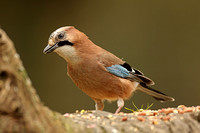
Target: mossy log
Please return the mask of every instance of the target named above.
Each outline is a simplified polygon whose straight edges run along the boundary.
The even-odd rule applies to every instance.
[[[121,113],[116,115],[108,112],[100,111],[83,111],[71,114],[65,114],[64,116],[59,113],[53,111],[43,105],[40,100],[24,68],[19,56],[14,47],[13,43],[2,29],[0,29],[0,133],[10,132],[23,133],[45,133],[53,133],[82,132],[111,132],[115,133],[122,132],[144,132],[148,133],[150,132],[165,133],[169,132],[174,133],[200,132],[200,106],[188,108],[183,106],[175,109],[165,109],[154,111],[149,110],[145,111],[125,114],[126,113]]]

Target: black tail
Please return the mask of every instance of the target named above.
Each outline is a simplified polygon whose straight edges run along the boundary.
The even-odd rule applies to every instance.
[[[161,101],[159,102],[170,101],[174,101],[175,99],[169,96],[168,96],[165,94],[161,92],[151,88],[144,83],[140,83],[139,90],[151,96],[157,100]]]

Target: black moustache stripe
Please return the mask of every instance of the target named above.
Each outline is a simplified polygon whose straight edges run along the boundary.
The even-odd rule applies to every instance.
[[[72,46],[74,44],[68,41],[61,41],[57,44],[58,46],[71,45]]]

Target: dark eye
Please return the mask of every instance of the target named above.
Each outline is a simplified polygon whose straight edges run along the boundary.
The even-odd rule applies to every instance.
[[[65,37],[65,33],[62,32],[58,34],[57,37],[59,40],[63,39]]]

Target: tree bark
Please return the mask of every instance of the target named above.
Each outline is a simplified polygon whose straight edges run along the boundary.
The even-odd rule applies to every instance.
[[[71,131],[69,124],[68,126],[69,121],[63,118],[63,116],[56,112],[50,110],[42,104],[31,83],[31,80],[29,79],[20,59],[19,55],[17,54],[12,41],[8,37],[4,31],[0,29],[0,132],[18,132],[22,133],[23,132],[34,132],[38,133],[43,132],[47,132],[51,133]]]
[[[28,76],[25,70],[18,54],[17,54],[12,41],[8,37],[4,31],[0,28],[0,133],[9,132],[25,133],[29,132],[34,133],[55,133],[78,132],[115,132],[113,133],[122,132],[154,132],[165,133],[169,132],[173,133],[182,132],[180,133],[193,132],[200,132],[200,106],[187,108],[188,107],[182,106],[174,109],[172,108],[153,111],[147,110],[139,112],[129,113],[128,114],[124,113],[118,114],[116,115],[108,112],[100,111],[83,111],[71,114],[65,114],[65,117],[59,113],[53,111],[43,105],[40,100],[34,89]]]

